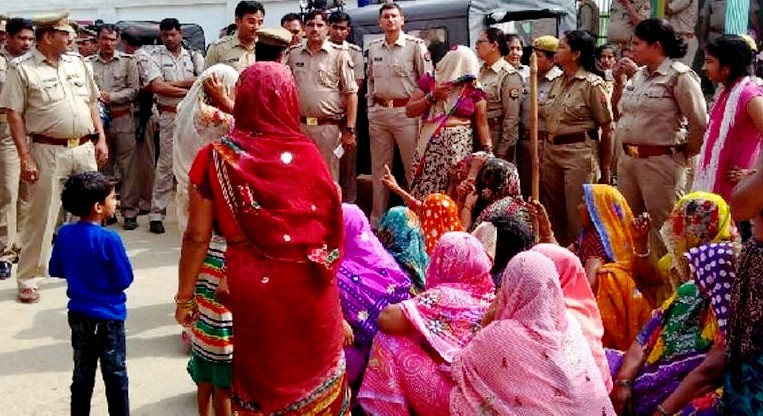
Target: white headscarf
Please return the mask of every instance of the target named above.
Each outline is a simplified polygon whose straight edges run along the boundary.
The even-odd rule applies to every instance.
[[[189,182],[189,171],[198,151],[205,145],[219,138],[228,132],[232,124],[232,116],[223,112],[208,104],[203,85],[204,81],[213,76],[222,82],[229,92],[233,89],[238,79],[239,73],[229,65],[217,64],[205,70],[196,80],[187,94],[177,106],[177,114],[175,120],[176,126],[173,138],[173,170],[178,182],[178,189],[186,190]]]

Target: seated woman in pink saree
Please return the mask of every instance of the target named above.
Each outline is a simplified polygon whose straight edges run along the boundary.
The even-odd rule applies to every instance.
[[[540,253],[525,252],[517,255],[508,263],[497,300],[497,312],[494,321],[478,332],[468,345],[454,356],[451,373],[455,384],[450,397],[450,415],[461,416],[485,415],[560,416],[616,415],[591,352],[575,318],[567,314],[557,271],[552,261]]]
[[[461,232],[449,232],[442,237],[435,248],[427,275],[426,291],[409,300],[385,308],[379,319],[380,333],[375,337],[365,377],[358,395],[358,400],[366,414],[383,416],[416,414],[429,416],[448,415],[448,405],[452,383],[448,376],[448,368],[455,354],[470,341],[480,326],[480,321],[494,298],[494,285],[490,275],[491,263],[481,243],[471,235]]]

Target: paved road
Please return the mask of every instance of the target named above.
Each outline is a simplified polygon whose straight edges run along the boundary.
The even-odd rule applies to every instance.
[[[177,265],[180,249],[176,225],[171,218],[165,223],[168,233],[157,236],[148,232],[148,217],[139,217],[140,229],[127,232],[116,226],[124,241],[134,269],[135,280],[128,292],[127,348],[128,352],[127,368],[130,380],[130,397],[133,416],[190,416],[195,414],[195,387],[185,371],[187,355],[179,337],[180,330],[173,317],[174,307],[172,299],[176,289]],[[41,288],[41,302],[33,305],[24,305],[15,301],[16,291],[15,279],[0,282],[0,414],[22,416],[64,416],[69,414],[69,389],[72,367],[70,332],[66,318],[66,283],[56,279],[48,279]],[[107,410],[103,385],[98,373],[91,416],[107,416]]]

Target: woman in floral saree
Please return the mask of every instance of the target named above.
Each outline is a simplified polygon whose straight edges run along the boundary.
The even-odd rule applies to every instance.
[[[357,399],[367,415],[379,416],[416,414],[432,416],[447,415],[452,384],[447,371],[455,353],[468,344],[480,326],[480,321],[494,298],[494,286],[489,273],[491,264],[481,243],[470,235],[462,232],[450,232],[442,237],[434,250],[427,276],[427,290],[412,299],[385,308],[379,319],[380,332],[374,340],[368,367]]]
[[[241,415],[348,415],[349,395],[343,350],[343,328],[336,276],[342,245],[343,228],[340,196],[315,144],[300,132],[296,85],[288,69],[277,63],[263,62],[254,64],[241,73],[234,110],[236,128],[224,137],[203,148],[194,162],[190,175],[190,217],[194,219],[185,233],[180,264],[180,287],[176,300],[187,303],[194,289],[186,283],[198,274],[214,225],[229,243],[226,254],[227,283],[230,288],[228,306],[235,317],[232,397],[234,408]],[[179,314],[178,321],[191,321],[195,313],[191,310]]]
[[[615,381],[612,397],[618,413],[630,408],[637,415],[667,414],[702,415],[717,415],[724,364],[726,329],[729,317],[731,284],[734,280],[737,253],[736,232],[730,218],[728,205],[718,195],[695,191],[678,201],[673,212],[660,231],[669,249],[668,257],[662,260],[662,270],[669,271],[671,279],[677,287],[673,295],[656,310],[621,361],[614,359],[609,360]]]

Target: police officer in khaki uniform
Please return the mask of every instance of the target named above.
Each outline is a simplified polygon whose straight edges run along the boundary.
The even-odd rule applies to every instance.
[[[389,3],[381,6],[379,23],[384,33],[384,37],[370,42],[367,53],[367,95],[373,187],[373,208],[371,218],[372,224],[376,225],[387,208],[389,196],[389,191],[381,182],[386,166],[392,163],[395,143],[399,148],[409,185],[412,180],[413,159],[418,135],[419,120],[415,118],[406,118],[405,107],[413,91],[417,88],[419,79],[426,73],[432,71],[431,59],[424,41],[403,33],[404,18],[401,7],[396,3]]]
[[[133,33],[122,32],[121,36],[123,48],[126,53],[132,55],[138,69],[139,81],[140,88],[135,103],[135,110],[134,117],[136,128],[135,134],[136,140],[136,160],[134,164],[143,168],[133,170],[133,175],[138,191],[139,216],[150,212],[154,179],[155,155],[155,147],[154,142],[155,132],[158,131],[159,115],[153,101],[153,95],[149,86],[149,76],[152,63],[149,55],[142,46],[139,37]]]
[[[135,126],[132,107],[132,101],[136,98],[140,85],[140,77],[135,59],[131,56],[116,50],[119,34],[118,28],[113,25],[104,25],[99,28],[98,36],[99,52],[87,59],[91,63],[96,83],[100,90],[100,100],[110,109],[111,121],[107,134],[111,159],[121,175],[120,207],[124,220],[123,226],[126,231],[137,228],[139,193],[136,171],[145,168],[136,164],[136,149]]]
[[[265,10],[262,4],[256,1],[240,1],[236,7],[235,12],[235,22],[237,29],[233,35],[223,37],[215,41],[208,50],[204,65],[205,69],[217,63],[227,64],[240,72],[255,62],[255,54],[256,32],[263,25]]]
[[[159,155],[155,171],[151,211],[149,219],[149,228],[152,233],[160,234],[164,233],[163,217],[170,200],[173,183],[172,154],[172,137],[174,133],[175,125],[176,106],[187,93],[198,75],[203,71],[203,57],[197,52],[187,50],[181,46],[182,32],[180,24],[177,19],[168,18],[159,22],[163,45],[152,50],[150,55],[152,63],[148,78],[151,87],[156,96],[160,117],[159,121],[160,135]]]
[[[95,55],[98,51],[97,33],[87,28],[77,26],[76,29],[77,36],[75,40],[76,50],[82,57],[87,57]]]
[[[348,38],[351,33],[351,21],[350,16],[343,12],[337,11],[331,14],[328,19],[329,29],[329,40],[333,43],[344,46],[347,48],[355,68],[355,80],[358,86],[359,90],[358,94],[365,78],[364,62],[362,49],[358,46],[347,41]],[[347,150],[340,160],[340,184],[342,191],[342,201],[348,203],[355,203],[357,198],[357,147],[353,147],[351,150]]]
[[[258,38],[257,37],[256,47],[258,62],[276,62],[285,64],[286,60],[287,48],[291,45],[292,35],[289,31],[281,27],[269,27],[267,28],[262,28],[257,32]]]
[[[514,149],[518,139],[523,82],[520,74],[512,65],[503,58],[508,52],[504,33],[498,28],[490,28],[481,34],[476,43],[477,56],[484,62],[479,75],[479,81],[486,93],[488,124],[492,134],[493,151],[496,157],[509,161],[514,161]]]
[[[0,112],[0,279],[8,279],[11,275],[11,263],[17,257],[19,250],[19,242],[17,238],[18,225],[22,216],[17,207],[28,207],[29,197],[26,186],[20,183],[20,163],[17,150],[9,129],[4,112]],[[33,24],[30,20],[19,18],[13,18],[8,20],[6,27],[7,39],[6,44],[0,50],[0,92],[3,88],[7,77],[7,67],[13,59],[28,52],[34,43],[34,29]]]
[[[562,70],[555,64],[554,57],[560,41],[554,36],[547,35],[533,39],[532,46],[537,56],[538,76],[538,103],[540,107],[545,103],[554,80],[563,74]],[[522,109],[522,130],[517,150],[517,167],[520,178],[521,189],[523,197],[530,197],[532,192],[532,143],[530,139],[531,134],[529,80],[524,87]],[[538,154],[542,156],[544,143],[547,137],[544,117],[539,113],[538,118]]]
[[[659,234],[660,228],[685,190],[688,159],[699,153],[707,123],[707,111],[698,76],[688,67],[678,61],[688,49],[681,37],[677,40],[673,28],[658,19],[647,19],[636,26],[632,44],[633,59],[643,67],[637,70],[627,87],[623,87],[620,76],[616,77],[615,90],[622,90],[620,101],[622,111],[617,124],[617,137],[622,143],[623,153],[618,162],[618,187],[628,202],[634,214],[648,212],[651,217],[650,245],[654,258],[658,258],[665,253],[665,247]]]
[[[0,108],[5,109],[9,126],[20,157],[22,179],[30,183],[31,204],[28,218],[21,226],[21,251],[17,275],[20,301],[25,302],[38,302],[37,278],[45,275],[55,225],[60,209],[61,184],[72,173],[97,170],[97,162],[102,163],[108,159],[108,151],[97,105],[99,93],[88,67],[81,57],[65,53],[76,35],[68,22],[68,13],[38,18],[36,31],[37,45],[30,53],[14,60],[9,67],[7,81],[0,95]]]
[[[339,181],[340,159],[346,150],[350,150],[355,147],[355,126],[357,111],[357,86],[354,73],[354,65],[346,47],[327,41],[328,27],[322,10],[313,10],[306,15],[305,22],[307,41],[290,48],[286,64],[291,68],[299,93],[301,127],[304,132],[315,141],[335,181]]]
[[[611,132],[612,110],[609,96],[605,90],[601,72],[596,67],[594,54],[595,40],[588,32],[576,30],[569,32],[560,40],[555,59],[565,73],[552,83],[547,100],[540,110],[545,120],[546,134],[541,163],[541,201],[546,208],[554,231],[560,244],[565,246],[573,242],[581,230],[580,214],[577,208],[583,198],[583,184],[595,182],[599,177],[602,183],[609,183],[611,176],[611,163],[612,157]]]

